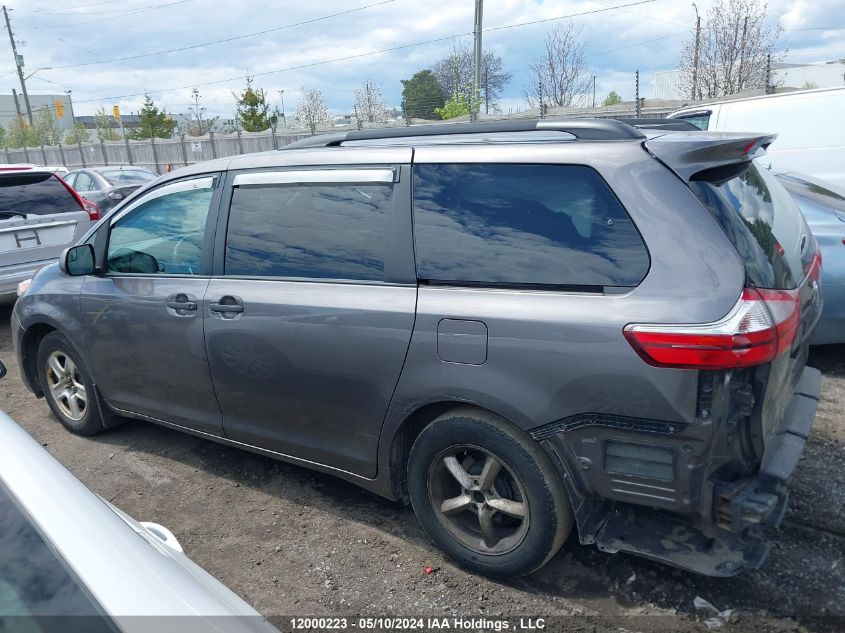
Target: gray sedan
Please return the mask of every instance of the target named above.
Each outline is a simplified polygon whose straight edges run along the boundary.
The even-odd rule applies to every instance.
[[[194,631],[277,633],[276,629],[240,598],[183,554],[177,539],[164,527],[151,523],[139,523],[89,490],[8,416],[0,410],[0,629],[39,633],[105,633],[146,631],[190,633]],[[0,378],[6,371],[0,362]]]
[[[101,167],[81,169],[70,172],[64,178],[82,197],[96,204],[102,213],[105,213],[137,189],[158,177],[156,173],[140,167],[130,166],[116,166],[112,167]]]
[[[775,175],[796,201],[821,248],[823,259],[821,286],[823,291],[824,303],[822,315],[810,342],[815,345],[845,343],[845,193],[840,193],[834,190],[834,186],[806,175],[797,173],[785,173]]]

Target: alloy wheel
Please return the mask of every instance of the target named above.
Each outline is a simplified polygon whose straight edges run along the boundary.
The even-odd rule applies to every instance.
[[[529,520],[528,502],[522,485],[510,469],[494,454],[477,446],[462,445],[451,447],[439,454],[430,467],[428,481],[429,500],[439,521],[447,531],[463,545],[476,552],[488,555],[501,555],[512,551],[522,543],[528,530]]]
[[[78,368],[72,359],[65,353],[59,350],[51,352],[47,360],[46,377],[51,397],[65,416],[74,421],[79,421],[83,419],[87,411],[87,393]]]

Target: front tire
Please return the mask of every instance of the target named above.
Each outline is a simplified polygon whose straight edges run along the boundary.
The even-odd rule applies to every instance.
[[[37,360],[38,377],[42,392],[54,416],[70,431],[78,435],[89,436],[102,432],[104,427],[95,396],[93,383],[80,357],[61,333],[54,331],[44,337],[39,346]]]
[[[420,433],[412,446],[408,463],[408,488],[412,506],[422,526],[435,543],[459,564],[487,576],[503,578],[523,576],[539,569],[559,550],[571,531],[573,522],[570,503],[562,482],[546,453],[525,433],[497,416],[471,409],[458,409],[440,416]]]

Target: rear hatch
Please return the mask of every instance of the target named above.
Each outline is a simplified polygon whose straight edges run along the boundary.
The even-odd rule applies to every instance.
[[[56,258],[65,247],[73,243],[85,233],[92,223],[91,215],[83,207],[81,200],[54,173],[35,170],[14,170],[0,173],[0,268]]]
[[[754,375],[754,404],[752,418],[759,435],[754,443],[758,453],[770,453],[774,438],[783,433],[787,417],[785,413],[800,380],[807,359],[809,339],[821,313],[820,278],[821,255],[817,243],[792,197],[769,171],[752,159],[760,156],[773,137],[703,133],[680,134],[657,137],[646,142],[647,148],[682,178],[721,226],[742,260],[746,271],[746,292],[757,293],[764,298],[777,326],[778,353],[771,361],[757,368]]]

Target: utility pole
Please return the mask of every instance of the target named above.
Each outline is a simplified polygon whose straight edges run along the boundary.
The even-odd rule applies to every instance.
[[[67,90],[66,93],[68,96],[69,106],[71,117],[71,125],[75,124],[75,120],[74,115],[72,99],[72,90]]]
[[[488,114],[489,112],[489,68],[485,64],[484,71],[484,83],[485,89],[484,87],[485,97],[485,113]]]
[[[33,125],[33,119],[31,107],[25,83],[23,71],[23,57],[18,54],[15,41],[8,14],[8,10],[4,4],[2,8],[3,11],[12,49],[17,71],[20,81],[30,127]]]
[[[473,121],[477,120],[476,109],[480,93],[481,79],[482,43],[483,0],[475,0],[474,46],[474,77],[473,96],[470,105],[470,117]]]
[[[692,5],[696,12],[696,30],[695,37],[694,60],[693,68],[692,89],[691,99],[695,100],[698,87],[698,75],[700,51],[700,43],[701,21],[697,6],[693,1]]]
[[[635,89],[636,111],[636,118],[641,118],[641,103],[639,93],[640,95],[639,86],[639,72],[637,69],[635,76]]]
[[[19,102],[18,96],[16,90],[13,88],[12,90],[15,107],[17,112],[17,116],[22,119],[22,115]]]
[[[281,106],[281,112],[282,124],[283,128],[286,128],[286,121],[284,103],[284,88],[278,91],[280,96]]]

